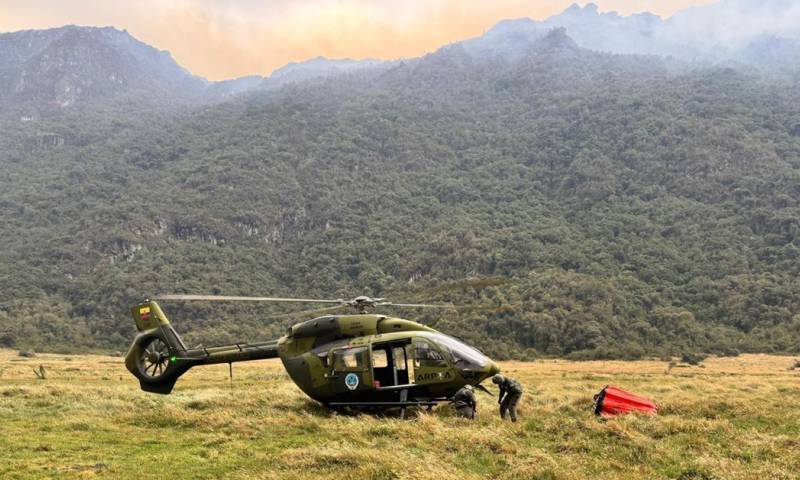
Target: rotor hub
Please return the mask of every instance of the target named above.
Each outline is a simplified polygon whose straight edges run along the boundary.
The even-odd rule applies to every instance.
[[[354,308],[360,312],[358,313],[365,313],[367,309],[376,307],[384,300],[381,298],[373,298],[366,296],[359,296],[347,302],[343,302],[344,305]]]
[[[147,360],[150,362],[155,363],[160,363],[163,357],[163,355],[159,352],[153,352],[151,351],[146,353]]]

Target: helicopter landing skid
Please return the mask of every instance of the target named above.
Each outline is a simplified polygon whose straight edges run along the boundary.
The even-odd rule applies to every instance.
[[[400,407],[423,406],[435,406],[440,402],[434,401],[412,401],[402,402],[398,401],[396,402],[332,402],[325,404],[330,407]]]
[[[440,402],[440,400],[407,400],[408,390],[402,390],[400,394],[400,401],[384,401],[362,402],[331,402],[326,405],[332,408],[350,407],[361,408],[367,408],[372,407],[385,408],[400,407],[401,411],[400,418],[404,420],[405,416],[406,408],[413,407],[427,406],[429,410]]]
[[[332,402],[327,404],[327,406],[335,409],[340,408],[352,407],[357,408],[365,408],[376,407],[380,409],[396,407],[400,407],[400,418],[401,420],[405,418],[406,408],[411,407],[416,407],[427,406],[429,410],[439,402],[435,401],[406,401],[404,402],[398,401],[396,402]]]

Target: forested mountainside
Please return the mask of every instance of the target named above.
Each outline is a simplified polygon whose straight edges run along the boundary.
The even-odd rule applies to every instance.
[[[159,292],[340,298],[366,294],[402,301],[450,301],[459,307],[445,312],[397,311],[397,315],[430,322],[500,358],[557,355],[577,358],[632,357],[703,352],[730,354],[742,351],[798,352],[800,341],[800,85],[748,69],[690,65],[659,57],[598,53],[581,48],[561,28],[531,42],[514,57],[458,43],[418,59],[245,92],[222,101],[164,114],[121,97],[92,106],[77,105],[32,120],[0,115],[0,174],[4,187],[0,202],[0,346],[56,350],[123,350],[135,332],[128,308],[144,298]],[[164,303],[167,313],[189,342],[206,344],[275,337],[301,317],[271,317],[284,311],[266,306]]]

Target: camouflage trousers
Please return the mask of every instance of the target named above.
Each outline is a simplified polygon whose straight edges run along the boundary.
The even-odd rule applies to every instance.
[[[508,393],[504,398],[500,405],[500,414],[501,418],[505,419],[507,413],[510,414],[511,420],[516,423],[517,419],[517,406],[522,394],[520,393]]]
[[[461,417],[473,419],[475,415],[475,411],[472,406],[467,405],[463,405],[465,406],[460,406],[456,408],[456,411],[457,415]]]

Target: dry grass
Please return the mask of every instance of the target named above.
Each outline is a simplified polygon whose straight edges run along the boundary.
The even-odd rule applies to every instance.
[[[406,422],[389,417],[333,415],[302,395],[285,374],[277,360],[234,365],[234,383],[228,381],[227,365],[194,369],[182,379],[170,397],[143,393],[117,357],[42,355],[24,359],[12,351],[0,350],[0,478],[72,477],[85,478],[238,478],[287,479],[328,478],[417,479],[570,479],[589,478],[768,479],[797,478],[800,463],[800,371],[790,369],[795,358],[747,355],[736,358],[707,359],[701,367],[678,366],[669,369],[666,362],[586,362],[550,361],[502,364],[504,371],[520,380],[526,389],[521,408],[522,420],[514,425],[498,420],[493,398],[479,393],[479,418],[475,423],[453,417],[445,406]],[[602,421],[591,414],[592,395],[609,383],[652,397],[662,408],[656,417],[632,416]],[[48,379],[37,380],[32,369],[44,364]]]

